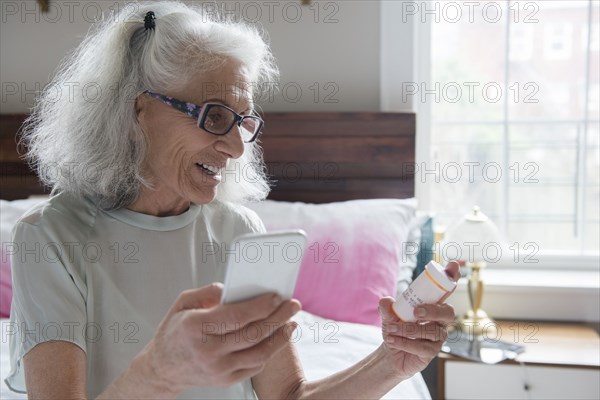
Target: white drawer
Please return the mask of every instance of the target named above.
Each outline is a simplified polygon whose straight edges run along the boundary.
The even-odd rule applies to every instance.
[[[525,366],[525,369],[519,365],[489,365],[467,362],[446,361],[445,366],[445,393],[447,399],[592,399],[596,400],[600,398],[600,369],[594,369],[555,367]],[[526,381],[529,386],[529,391],[524,390]]]

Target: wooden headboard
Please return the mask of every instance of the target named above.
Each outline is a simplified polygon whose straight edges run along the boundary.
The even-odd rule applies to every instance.
[[[261,141],[268,170],[274,182],[274,186],[269,198],[276,200],[295,201],[318,203],[357,199],[380,198],[404,198],[414,196],[415,131],[415,113],[344,112],[338,113],[301,112],[297,113],[264,113],[265,123],[264,134]],[[47,192],[38,182],[36,177],[22,161],[17,151],[16,134],[26,115],[16,114],[12,115],[0,115],[0,198],[8,200],[17,199]]]

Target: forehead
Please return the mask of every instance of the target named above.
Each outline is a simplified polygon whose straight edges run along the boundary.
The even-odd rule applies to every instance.
[[[241,107],[244,109],[252,107],[252,90],[248,68],[236,61],[228,60],[218,69],[200,75],[194,78],[190,83],[186,91],[190,98],[200,104],[209,99],[220,99],[236,108]]]

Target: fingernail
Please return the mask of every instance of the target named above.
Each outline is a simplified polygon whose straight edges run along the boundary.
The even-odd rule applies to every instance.
[[[274,295],[273,300],[273,304],[276,306],[280,304],[281,304],[282,300],[281,296],[277,295]]]
[[[299,304],[295,302],[292,305],[292,312],[295,313],[299,312],[301,308],[300,304]]]
[[[419,307],[415,309],[414,313],[415,317],[425,317],[426,315],[426,310],[424,308],[420,307]]]
[[[390,325],[389,327],[388,325],[387,331],[390,332],[398,332],[399,328],[398,326],[394,325]]]

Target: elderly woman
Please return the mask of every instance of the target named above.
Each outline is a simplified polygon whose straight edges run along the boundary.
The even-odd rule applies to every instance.
[[[258,216],[240,204],[244,201],[262,199],[269,193],[256,140],[263,122],[254,112],[253,87],[278,75],[268,47],[254,29],[242,25],[212,21],[193,8],[177,2],[156,2],[129,7],[102,22],[64,64],[38,102],[23,134],[40,177],[53,188],[53,197],[28,212],[15,227],[14,240],[23,251],[13,256],[14,295],[11,319],[20,332],[10,337],[12,368],[6,382],[15,391],[27,391],[30,398],[193,398],[197,399],[310,398],[378,398],[405,379],[422,370],[438,352],[446,335],[445,325],[455,316],[450,305],[424,305],[416,314],[423,323],[403,323],[390,312],[391,297],[380,299],[384,341],[378,349],[356,365],[322,380],[307,382],[290,336],[295,324],[290,318],[301,309],[299,302],[267,294],[239,303],[220,305],[224,267],[221,257],[203,254],[204,244],[229,244],[240,234],[265,230]],[[239,334],[250,325],[262,328],[258,339]]]

